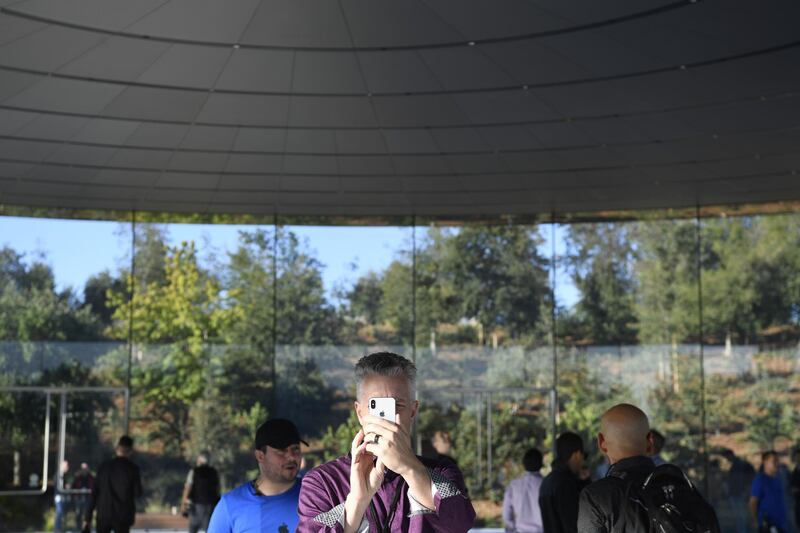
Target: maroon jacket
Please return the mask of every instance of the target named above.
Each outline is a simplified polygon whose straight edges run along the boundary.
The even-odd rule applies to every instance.
[[[408,496],[408,486],[398,474],[387,470],[382,485],[372,500],[379,521],[383,523],[387,520],[391,503],[397,487],[401,487],[396,512],[390,526],[390,530],[416,533],[431,532],[463,533],[472,527],[475,517],[475,512],[469,499],[461,472],[453,462],[445,459],[437,460],[418,457],[428,471],[436,490],[435,499],[435,510],[412,512]],[[342,520],[345,500],[349,492],[350,458],[349,454],[322,465],[309,472],[302,481],[298,507],[300,521],[297,529],[298,533],[323,532],[343,533]],[[377,531],[378,527],[373,521],[369,507],[365,515],[371,532]]]

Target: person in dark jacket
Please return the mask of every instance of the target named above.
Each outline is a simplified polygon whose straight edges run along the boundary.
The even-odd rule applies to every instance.
[[[76,490],[81,490],[87,492],[74,495],[74,502],[76,514],[76,525],[78,530],[80,530],[90,503],[91,497],[91,493],[94,487],[95,479],[91,472],[87,463],[83,462],[80,466],[80,470],[76,474],[74,478],[72,488]]]
[[[189,518],[189,533],[196,533],[201,530],[206,532],[214,508],[220,498],[220,482],[217,470],[208,464],[209,456],[207,452],[200,452],[196,460],[196,466],[189,471],[182,496],[182,513]]]
[[[126,435],[120,438],[115,449],[116,456],[100,465],[96,477],[85,519],[83,526],[83,531],[89,531],[94,511],[97,510],[96,527],[97,533],[128,533],[135,520],[135,499],[142,495],[141,477],[139,467],[130,460],[133,450],[133,440]]]
[[[647,512],[643,507],[634,505],[626,495],[626,487],[631,483],[643,483],[655,468],[653,461],[647,454],[652,447],[652,437],[647,416],[638,408],[629,404],[618,404],[604,413],[601,419],[601,431],[598,436],[598,445],[611,466],[606,477],[586,487],[581,493],[578,520],[578,530],[582,533],[622,533],[646,532],[650,530]]]
[[[577,533],[578,505],[581,490],[588,482],[588,474],[584,480],[580,477],[585,459],[584,445],[580,436],[570,432],[564,432],[556,439],[556,458],[553,463],[551,472],[546,476],[542,482],[539,493],[539,504],[541,509],[542,521],[545,533]]]

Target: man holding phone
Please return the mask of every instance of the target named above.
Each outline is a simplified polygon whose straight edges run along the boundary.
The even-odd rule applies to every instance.
[[[299,532],[362,533],[372,529],[382,533],[393,531],[413,531],[467,532],[472,526],[475,516],[461,473],[453,462],[446,459],[433,460],[416,456],[412,450],[410,432],[419,407],[416,398],[416,368],[412,362],[396,353],[378,352],[361,358],[354,368],[358,395],[354,405],[361,427],[352,441],[350,454],[316,468],[303,479],[299,501]]]

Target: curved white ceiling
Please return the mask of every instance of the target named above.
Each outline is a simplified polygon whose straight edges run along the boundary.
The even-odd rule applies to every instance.
[[[800,3],[791,0],[615,1],[568,0],[0,0],[0,204],[214,213],[370,215],[377,214],[464,215],[586,211],[772,201],[800,199],[796,173],[800,161]]]

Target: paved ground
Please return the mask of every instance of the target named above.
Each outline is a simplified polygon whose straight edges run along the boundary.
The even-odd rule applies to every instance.
[[[136,528],[131,530],[131,533],[186,533],[189,528],[155,529]],[[469,531],[472,533],[504,533],[504,529],[482,528],[476,528]],[[36,532],[39,533],[50,533],[48,532]]]
[[[186,529],[131,529],[131,533],[186,533]],[[479,528],[475,529],[470,529],[470,532],[475,533],[504,533],[504,529]]]
[[[136,521],[136,528],[131,530],[131,533],[186,533],[188,530],[188,523],[187,519],[179,515],[163,514],[137,514]],[[479,528],[470,530],[473,533],[504,533],[504,529]]]

